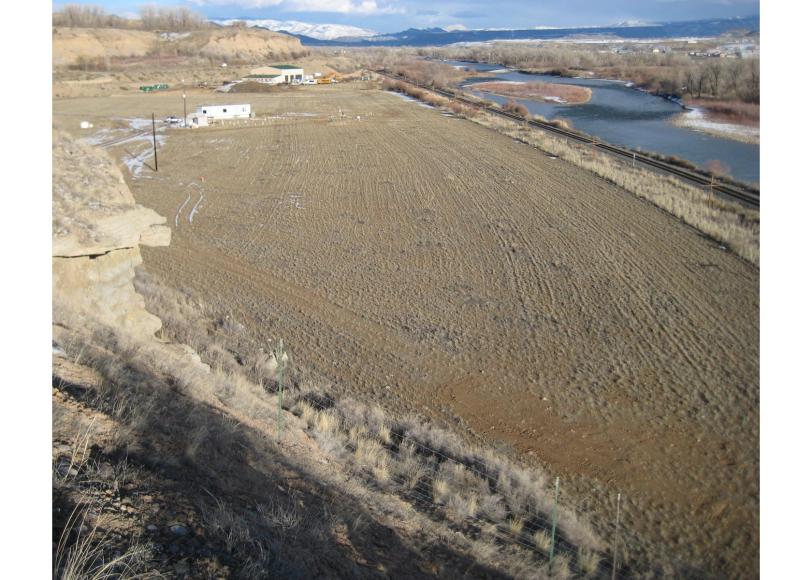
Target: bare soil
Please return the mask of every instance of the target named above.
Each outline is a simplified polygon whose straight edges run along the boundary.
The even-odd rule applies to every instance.
[[[146,169],[127,179],[137,201],[165,215],[174,229],[171,247],[144,250],[145,268],[169,285],[188,289],[245,325],[257,348],[282,335],[304,379],[376,400],[393,412],[419,411],[480,439],[505,444],[564,477],[565,486],[610,529],[616,492],[623,492],[623,539],[633,557],[655,564],[665,558],[707,575],[742,577],[758,573],[759,271],[665,212],[594,175],[488,129],[382,92],[337,85],[285,94],[246,95],[260,119],[195,131],[170,131],[160,154],[160,173]],[[109,99],[71,99],[54,103],[54,121],[78,132],[78,118],[101,122],[109,117],[176,114],[181,101],[173,95],[130,95]],[[110,150],[121,160],[136,154],[132,144]],[[235,102],[235,96],[196,95],[210,102]]]

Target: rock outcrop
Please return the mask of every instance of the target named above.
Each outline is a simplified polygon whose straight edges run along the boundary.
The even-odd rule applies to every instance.
[[[145,310],[143,298],[135,291],[133,284],[134,268],[142,262],[138,245],[160,246],[169,245],[171,230],[163,225],[166,220],[155,212],[136,204],[117,166],[102,150],[90,147],[63,133],[55,133],[53,141],[53,211],[52,282],[54,323],[69,326],[94,322],[120,329],[134,336],[151,337],[161,328],[161,320]]]

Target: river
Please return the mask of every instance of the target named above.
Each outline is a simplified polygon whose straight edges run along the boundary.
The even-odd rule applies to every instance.
[[[679,104],[631,87],[620,81],[582,78],[565,78],[548,75],[528,74],[502,68],[498,65],[483,63],[472,63],[449,60],[445,63],[482,72],[491,72],[487,78],[470,78],[462,84],[492,80],[529,82],[536,81],[584,86],[592,89],[592,98],[588,103],[577,105],[564,105],[517,98],[513,100],[526,106],[530,112],[551,119],[565,119],[576,129],[598,137],[606,142],[636,149],[681,157],[699,166],[705,166],[710,160],[718,160],[730,169],[730,175],[740,181],[758,184],[760,177],[760,153],[758,144],[749,144],[710,135],[673,125],[673,118],[684,111]],[[508,98],[472,90],[468,92],[502,104]]]

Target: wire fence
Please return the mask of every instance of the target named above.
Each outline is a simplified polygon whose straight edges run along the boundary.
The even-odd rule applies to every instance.
[[[540,509],[520,511],[504,505],[504,517],[497,519],[477,511],[475,516],[466,515],[453,520],[444,511],[448,507],[443,499],[436,497],[425,480],[427,472],[416,485],[410,485],[406,476],[393,474],[390,479],[395,482],[398,495],[420,510],[445,522],[455,524],[466,537],[488,534],[505,545],[513,545],[528,551],[538,558],[540,566],[547,566],[550,572],[554,566],[573,566],[592,577],[613,578],[627,578],[630,571],[618,555],[619,520],[614,523],[614,540],[606,544],[612,547],[611,551],[578,548],[574,542],[553,531],[555,525]],[[470,473],[479,477],[493,487],[498,482],[498,474],[480,458],[471,456],[461,459],[408,435],[404,430],[392,430],[392,443],[380,443],[380,448],[393,461],[404,460],[399,450],[408,443],[424,457],[438,458],[437,469],[442,462],[460,466]],[[289,396],[286,407],[294,413],[298,403],[305,403],[321,414],[339,410],[339,401],[323,393],[307,392]],[[592,514],[567,506],[564,511],[578,516],[580,521],[588,524],[590,530],[594,529]],[[353,453],[359,448],[350,440],[340,444],[340,450]],[[591,567],[586,559],[590,552],[594,554]],[[353,426],[342,423],[338,426],[348,430]],[[359,467],[365,467],[371,470],[372,466],[359,462]],[[284,427],[281,423],[277,426],[282,436]],[[553,510],[560,509],[556,497]],[[570,564],[561,560],[562,555],[569,558]],[[375,480],[374,471],[368,478]],[[547,535],[539,539],[539,532]],[[342,419],[336,412],[336,419]]]

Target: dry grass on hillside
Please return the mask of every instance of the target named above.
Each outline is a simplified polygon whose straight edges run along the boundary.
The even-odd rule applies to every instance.
[[[468,569],[475,576],[545,578],[565,578],[586,570],[583,563],[595,562],[594,575],[608,562],[605,543],[578,514],[558,505],[557,558],[549,575],[545,552],[534,538],[545,536],[551,527],[552,493],[549,478],[539,472],[521,468],[491,450],[474,448],[454,436],[415,417],[395,421],[381,410],[350,399],[335,400],[317,389],[292,389],[281,412],[271,354],[248,355],[238,352],[242,326],[230,316],[218,316],[189,297],[158,285],[141,270],[137,281],[149,308],[165,320],[164,338],[190,343],[200,352],[204,365],[175,345],[138,341],[101,327],[91,335],[65,330],[57,332],[57,340],[70,358],[99,375],[96,385],[82,387],[81,404],[116,424],[109,446],[144,470],[171,479],[195,501],[201,541],[232,563],[241,577],[258,578],[272,569],[281,574],[352,576],[342,563],[347,558],[336,538],[337,530],[353,529],[359,518],[367,522],[366,531],[354,528],[352,544],[359,550],[381,535],[385,520],[409,534],[387,542],[389,557],[422,553],[452,577]],[[55,494],[70,498],[95,485],[93,450],[100,447],[80,436],[65,460],[55,463]],[[99,554],[109,555],[101,532],[88,540],[74,524],[66,523],[63,554],[97,554],[77,566],[91,567]],[[160,548],[140,540],[127,546],[131,567],[138,571],[161,569]],[[309,482],[307,502],[295,501],[279,482],[285,470]],[[54,317],[73,328],[69,314],[59,312]],[[295,374],[285,382],[289,391],[296,383]],[[280,417],[284,429],[277,444]],[[313,561],[329,562],[327,570]],[[254,508],[239,508],[245,500]]]

